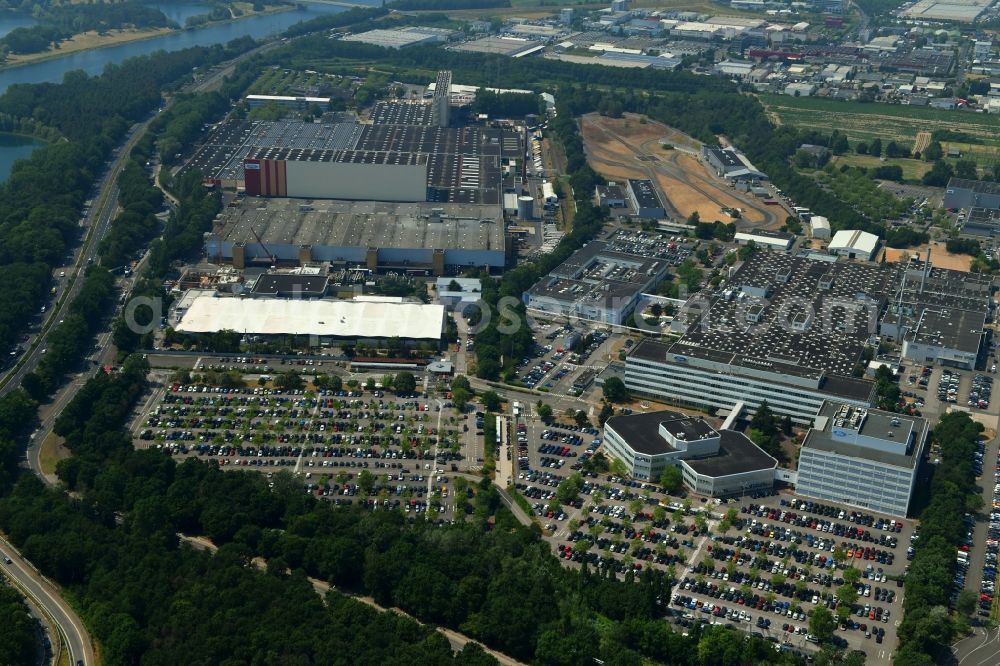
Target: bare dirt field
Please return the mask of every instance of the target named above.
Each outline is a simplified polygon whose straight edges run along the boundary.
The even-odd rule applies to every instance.
[[[934,242],[930,246],[924,245],[913,248],[901,249],[885,248],[884,252],[885,262],[895,262],[915,254],[919,254],[921,258],[926,258],[928,248],[932,249],[931,260],[934,267],[966,272],[970,270],[973,258],[969,255],[955,254],[948,253],[944,245]]]
[[[588,157],[592,167],[608,179],[647,178],[655,182],[666,199],[664,203],[669,216],[684,219],[696,211],[702,221],[735,221],[721,208],[738,208],[742,210],[742,219],[735,220],[740,227],[756,227],[777,228],[785,219],[779,206],[769,207],[735,190],[709,171],[699,160],[701,143],[676,130],[648,120],[641,122],[639,116],[628,114],[618,119],[589,114],[582,118],[582,131]],[[671,144],[672,149],[665,149],[661,143]]]

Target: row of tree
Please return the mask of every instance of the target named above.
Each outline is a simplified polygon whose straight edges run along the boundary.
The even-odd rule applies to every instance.
[[[894,661],[899,666],[930,666],[951,654],[950,645],[964,619],[953,617],[949,611],[955,568],[955,553],[966,533],[962,515],[978,510],[981,504],[981,496],[975,482],[973,462],[978,438],[984,427],[964,412],[950,412],[941,417],[933,431],[933,441],[941,448],[940,463],[935,467],[930,487],[929,503],[920,516],[920,534],[915,546],[915,554],[905,578],[904,615],[898,630],[899,648]]]

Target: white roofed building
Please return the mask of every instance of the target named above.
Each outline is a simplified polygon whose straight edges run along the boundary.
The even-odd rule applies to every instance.
[[[813,239],[814,238],[821,239],[829,239],[831,236],[831,229],[829,221],[826,217],[814,215],[810,217],[810,221],[809,222]]]
[[[385,340],[396,337],[405,342],[439,341],[442,335],[445,312],[444,305],[401,302],[281,299],[277,298],[257,299],[217,296],[210,292],[203,292],[185,301],[186,308],[175,328],[178,333],[195,334],[215,333],[224,329],[257,336],[303,336],[316,338],[319,344],[340,340]]]
[[[795,238],[794,234],[778,231],[772,231],[761,229],[752,229],[747,231],[736,232],[734,240],[739,244],[743,246],[753,241],[756,246],[781,251],[788,251],[792,248]]]
[[[869,261],[873,259],[878,248],[879,237],[870,233],[858,230],[841,230],[834,235],[828,247],[829,253],[854,259]]]

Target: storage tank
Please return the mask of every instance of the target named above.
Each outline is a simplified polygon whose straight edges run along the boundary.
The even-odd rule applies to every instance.
[[[518,218],[527,220],[528,219],[532,219],[533,213],[534,199],[530,196],[519,196],[517,202],[517,214]]]

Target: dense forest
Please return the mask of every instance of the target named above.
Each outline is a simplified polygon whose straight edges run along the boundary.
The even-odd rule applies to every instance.
[[[2,573],[0,573],[0,625],[3,629],[0,633],[0,664],[20,665],[34,663],[36,655],[36,637],[37,623],[29,614],[26,604],[18,591],[9,586],[4,582]]]
[[[46,6],[34,5],[32,13],[39,23],[34,26],[16,28],[0,39],[0,48],[12,53],[27,54],[43,52],[49,49],[50,45],[84,32],[93,31],[104,32],[111,29],[130,28],[146,29],[167,27],[172,24],[159,9],[137,2],[120,2],[122,3],[64,4]]]

